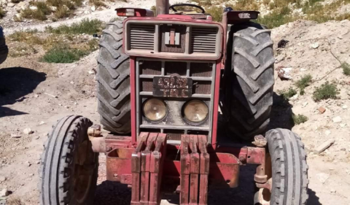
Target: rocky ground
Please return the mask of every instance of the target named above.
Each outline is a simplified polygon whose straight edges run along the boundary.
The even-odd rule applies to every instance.
[[[292,79],[281,81],[276,70],[275,98],[273,110],[272,127],[280,126],[291,129],[301,136],[308,152],[310,205],[325,204],[349,205],[350,201],[349,195],[350,187],[350,119],[349,115],[350,103],[350,77],[343,74],[341,64],[346,63],[350,64],[350,21],[346,20],[338,22],[334,21],[320,24],[308,21],[298,21],[281,26],[272,30],[272,36],[275,43],[276,68],[287,70]],[[6,189],[10,192],[6,199],[8,204],[38,204],[38,174],[39,160],[42,150],[42,146],[51,127],[59,118],[69,114],[83,115],[98,123],[97,104],[95,97],[95,76],[94,71],[97,67],[95,58],[98,52],[94,52],[74,64],[51,64],[39,62],[38,55],[26,56],[14,58],[10,57],[4,64],[0,65],[0,88],[3,88],[0,98],[0,191]],[[100,184],[95,199],[95,204],[128,204],[130,199],[130,191],[124,186],[103,182],[104,177],[103,172],[104,159],[101,155]],[[237,204],[252,204],[252,182],[247,178],[241,177],[240,182],[246,185],[237,190],[221,191],[211,191],[209,196],[211,204],[226,204],[235,202]],[[107,21],[114,17],[113,8],[101,11],[95,11],[88,15],[83,13],[77,15],[75,19],[44,24],[38,24],[34,22],[23,22],[17,26],[8,20],[4,21],[10,25],[7,34],[23,28],[43,28],[47,25],[57,26],[64,23],[70,23],[79,21],[87,16]],[[312,76],[311,84],[305,90],[305,95],[296,94],[287,102],[281,102],[280,92],[295,86],[295,82],[308,74]],[[339,93],[336,99],[331,99],[315,102],[312,96],[314,91],[320,86],[327,81],[336,83]],[[288,120],[293,113],[305,115],[309,120],[298,125],[292,123]],[[326,150],[320,153],[315,152],[319,146],[331,139],[335,141]],[[250,175],[255,171],[249,168],[244,168],[245,176]],[[148,4],[152,6],[152,1],[134,1],[138,4]],[[282,40],[289,41],[278,49],[278,43]],[[176,202],[173,197],[165,201]],[[0,205],[6,198],[0,198]]]

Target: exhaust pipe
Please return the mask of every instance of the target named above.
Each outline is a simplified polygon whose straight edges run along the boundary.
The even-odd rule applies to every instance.
[[[169,14],[169,0],[156,0],[156,15],[163,14]]]

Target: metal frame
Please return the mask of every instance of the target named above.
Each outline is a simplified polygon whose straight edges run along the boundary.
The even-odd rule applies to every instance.
[[[215,77],[218,75],[217,70],[218,64],[214,61],[198,61],[192,60],[186,61],[187,65],[186,72],[186,77],[190,77],[197,82],[197,80],[203,81],[212,82],[211,87],[211,94],[194,94],[190,99],[206,98],[210,99],[209,104],[209,110],[208,127],[196,126],[186,125],[188,126],[174,126],[158,124],[146,125],[141,125],[142,117],[142,112],[140,107],[142,103],[141,102],[141,96],[148,96],[153,97],[152,92],[140,92],[140,79],[145,78],[153,79],[156,76],[165,76],[165,62],[183,62],[179,60],[162,59],[162,60],[147,58],[136,58],[135,63],[135,92],[135,103],[136,113],[135,120],[136,118],[136,136],[140,132],[140,128],[160,129],[162,131],[165,129],[183,130],[186,135],[188,130],[199,131],[208,131],[208,143],[212,142],[212,132],[214,124],[213,120],[215,113],[214,103],[215,101],[215,93],[219,92],[215,87],[217,78]],[[190,74],[190,63],[207,63],[212,64],[212,73],[211,77],[191,77]],[[139,62],[143,60],[146,61],[154,61],[161,62],[161,75],[140,75],[140,69]],[[176,144],[180,144],[180,141],[174,141],[174,140],[169,143]]]

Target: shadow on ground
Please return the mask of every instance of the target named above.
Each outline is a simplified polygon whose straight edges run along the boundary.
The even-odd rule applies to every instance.
[[[17,115],[26,114],[26,113],[19,111],[13,110],[9,108],[2,106],[12,104],[16,102],[24,100],[24,96],[32,92],[41,82],[45,81],[46,77],[45,73],[38,72],[28,68],[18,67],[12,67],[8,68],[4,68],[0,69],[0,117]]]
[[[269,129],[279,128],[283,128],[291,130],[294,126],[294,123],[292,118],[293,114],[292,109],[293,106],[286,100],[281,96],[277,95],[274,91],[273,96],[273,104],[271,112],[271,119],[269,127]]]

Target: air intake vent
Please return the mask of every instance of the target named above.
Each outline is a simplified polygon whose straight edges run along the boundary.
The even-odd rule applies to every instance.
[[[192,50],[195,54],[196,52],[201,53],[215,53],[216,43],[217,36],[218,30],[217,28],[207,28],[197,27],[193,27],[192,30]]]
[[[130,48],[133,49],[149,50],[153,50],[154,48],[154,40],[155,26],[153,25],[146,25],[132,24],[130,27]]]

